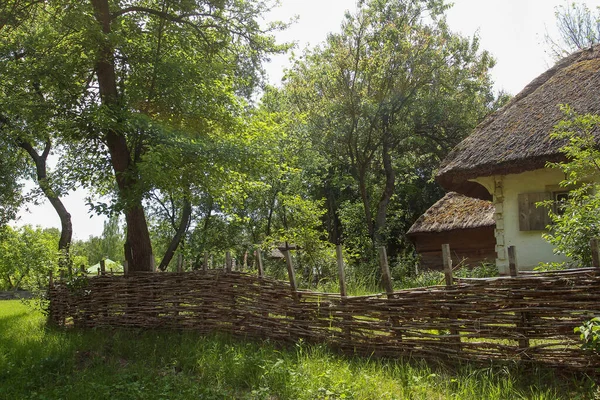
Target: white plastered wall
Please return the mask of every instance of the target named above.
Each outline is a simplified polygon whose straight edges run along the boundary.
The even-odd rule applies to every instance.
[[[545,168],[516,174],[478,178],[474,180],[483,185],[493,196],[493,201],[496,207],[495,215],[496,227],[495,233],[497,258],[496,263],[501,274],[508,274],[508,259],[506,249],[510,246],[516,247],[518,269],[531,270],[541,262],[558,262],[567,260],[564,256],[558,256],[553,253],[553,246],[544,240],[541,235],[545,231],[519,231],[519,220],[518,197],[519,193],[529,193],[544,192],[556,189],[557,185],[564,179],[564,174],[558,170]]]

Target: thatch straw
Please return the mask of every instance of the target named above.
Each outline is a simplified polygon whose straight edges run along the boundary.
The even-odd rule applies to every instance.
[[[549,135],[553,128],[565,116],[560,109],[560,104],[569,104],[577,113],[600,113],[600,97],[597,92],[600,85],[600,45],[570,55],[530,83],[504,107],[488,117],[476,128],[474,132],[457,146],[444,161],[436,178],[442,186],[449,190],[461,191],[461,187],[467,180],[478,177],[516,173],[543,168],[548,161],[559,161],[565,159],[559,150],[564,142],[550,139]]]
[[[433,205],[422,215],[417,220],[407,232],[408,235],[420,233],[443,232],[462,229],[466,229],[495,226],[495,222],[493,216],[495,209],[494,205],[488,201],[471,198],[455,192],[449,192],[441,199]]]

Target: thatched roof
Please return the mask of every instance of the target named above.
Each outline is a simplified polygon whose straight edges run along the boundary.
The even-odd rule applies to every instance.
[[[488,201],[473,198],[462,195],[455,192],[450,192],[432,206],[421,216],[417,220],[411,227],[407,233],[408,235],[420,233],[424,233],[441,232],[462,229],[476,228],[496,225],[493,216],[495,209],[494,205]]]
[[[576,52],[560,61],[553,67],[534,80],[501,109],[489,116],[476,128],[472,134],[455,147],[443,162],[436,178],[444,188],[465,193],[464,185],[467,180],[478,177],[516,173],[542,168],[549,161],[560,161],[565,158],[559,151],[563,141],[551,140],[549,134],[553,128],[564,116],[558,105],[568,104],[578,113],[600,113],[600,97],[598,93],[600,86],[600,45],[592,48]]]

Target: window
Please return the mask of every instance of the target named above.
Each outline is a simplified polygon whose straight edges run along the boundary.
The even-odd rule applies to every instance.
[[[563,215],[565,211],[566,203],[566,202],[569,198],[569,192],[567,191],[558,191],[551,193],[553,194],[554,206],[554,212],[559,215]]]
[[[548,213],[548,208],[541,206],[536,206],[537,203],[549,200],[553,200],[553,195],[549,192],[540,192],[538,193],[524,193],[518,195],[519,223],[519,229],[522,231],[526,231],[545,230],[547,225],[551,223]]]

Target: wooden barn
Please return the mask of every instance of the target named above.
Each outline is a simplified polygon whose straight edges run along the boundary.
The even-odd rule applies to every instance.
[[[442,259],[441,246],[446,243],[450,244],[451,252],[454,266],[461,262],[467,265],[475,265],[483,261],[494,263],[496,258],[495,246],[496,242],[494,232],[495,227],[494,214],[495,209],[493,204],[489,201],[468,197],[455,192],[450,192],[428,209],[411,227],[407,233],[421,259],[420,265],[424,268],[435,269],[442,269]]]

